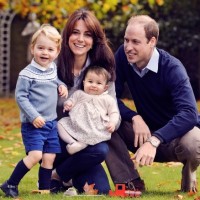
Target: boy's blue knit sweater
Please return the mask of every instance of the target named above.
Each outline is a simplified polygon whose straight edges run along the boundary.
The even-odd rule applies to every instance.
[[[159,61],[158,72],[149,71],[146,75],[141,78],[133,69],[133,67],[129,64],[125,54],[123,44],[115,54],[117,69],[116,92],[118,100],[120,112],[123,120],[131,121],[133,116],[137,114],[141,115],[144,120],[154,135],[164,142],[168,142],[178,137],[183,135],[195,126],[199,125],[197,108],[195,99],[188,76],[185,69],[180,61],[163,50],[157,49],[159,53]],[[125,81],[126,82],[132,95],[137,111],[137,113],[126,107],[120,99],[122,96]]]
[[[58,86],[63,83],[57,79],[57,68],[55,64],[56,63],[52,63],[50,67],[45,71],[43,71],[33,66],[37,64],[33,61],[29,65],[20,72],[17,82],[16,87],[15,94],[16,100],[20,109],[20,118],[21,122],[28,122],[32,123],[36,117],[41,116],[47,121],[51,121],[57,118],[56,110],[58,97]]]

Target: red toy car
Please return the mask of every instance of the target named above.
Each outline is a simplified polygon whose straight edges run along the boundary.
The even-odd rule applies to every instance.
[[[109,192],[109,196],[113,196],[128,197],[139,197],[143,194],[142,193],[141,191],[127,190],[126,189],[125,184],[116,184],[115,187],[115,191],[110,190]]]

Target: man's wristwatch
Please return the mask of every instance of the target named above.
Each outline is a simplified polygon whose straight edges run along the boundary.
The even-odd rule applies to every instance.
[[[160,144],[160,140],[153,136],[151,137],[146,140],[146,142],[150,142],[152,145],[153,146],[157,148],[159,145]]]

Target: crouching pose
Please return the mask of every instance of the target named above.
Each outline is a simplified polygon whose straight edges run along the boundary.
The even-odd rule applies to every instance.
[[[196,170],[200,163],[200,140],[199,117],[194,96],[188,76],[184,67],[180,61],[165,51],[160,49],[156,48],[159,34],[158,24],[151,17],[144,15],[130,17],[125,33],[124,43],[117,51],[115,55],[116,61],[116,92],[120,113],[122,118],[122,122],[117,132],[112,134],[112,138],[109,142],[109,153],[106,160],[108,167],[114,183],[125,183],[129,189],[144,190],[145,186],[128,153],[129,150],[135,153],[133,158],[139,165],[151,165],[153,161],[162,162],[174,161],[183,163],[181,186],[181,191],[197,191]],[[120,99],[122,95],[124,87],[124,83],[127,83],[136,107],[137,113],[127,107]]]

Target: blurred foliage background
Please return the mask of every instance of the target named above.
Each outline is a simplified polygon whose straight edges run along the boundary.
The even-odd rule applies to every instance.
[[[87,8],[95,13],[98,19],[101,21],[104,28],[110,29],[111,28],[118,32],[124,28],[124,25],[120,25],[127,21],[130,15],[138,13],[144,10],[144,6],[147,5],[152,8],[156,5],[162,6],[164,4],[164,0],[141,0],[143,1],[135,0],[10,0],[4,1],[6,0],[0,0],[0,9],[4,10],[8,9],[13,10],[18,13],[23,17],[27,17],[29,13],[36,13],[39,23],[50,23],[59,29],[63,28],[69,15],[77,9],[83,7]]]
[[[37,20],[40,24],[45,23],[49,23],[53,25],[61,31],[65,24],[69,15],[75,10],[82,7],[85,7],[94,12],[94,13],[100,21],[112,45],[113,51],[115,51],[123,41],[123,36],[127,21],[131,15],[140,14],[147,14],[149,15],[158,21],[160,28],[160,35],[158,47],[166,50],[176,57],[180,59],[185,66],[191,80],[191,83],[195,93],[196,99],[200,99],[200,13],[200,2],[197,0],[180,0],[182,1],[174,0],[9,0],[11,1],[0,0],[0,11],[8,10],[12,10],[25,19],[27,19],[29,13],[35,13],[37,16]]]

